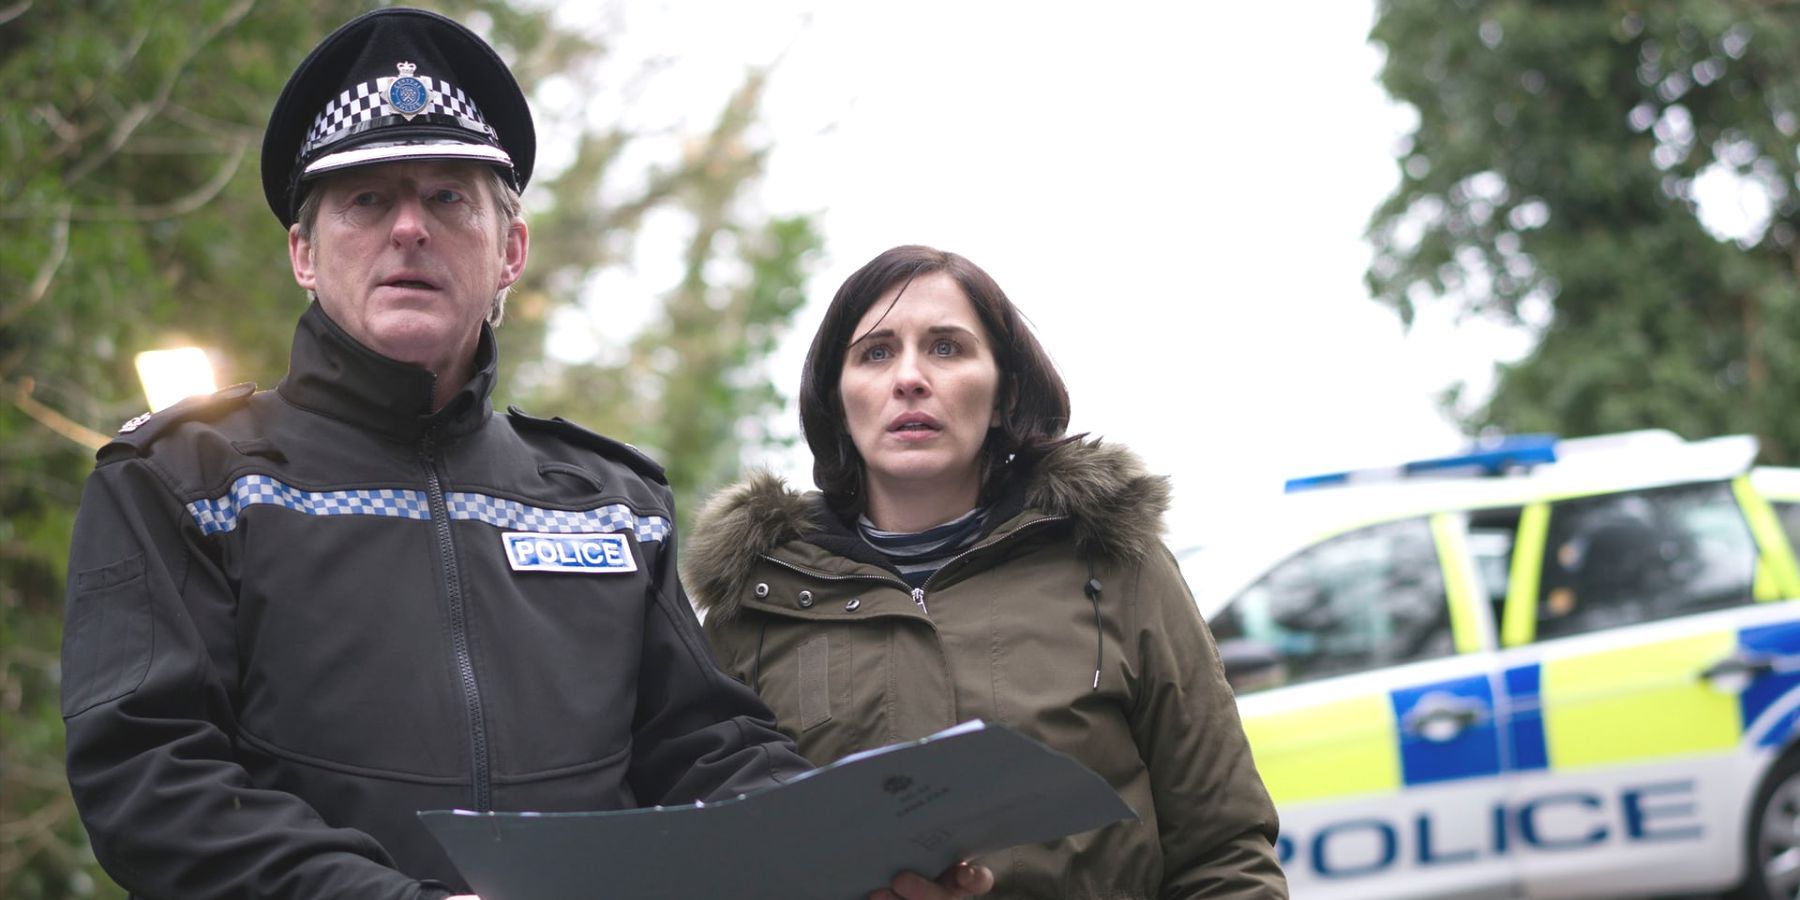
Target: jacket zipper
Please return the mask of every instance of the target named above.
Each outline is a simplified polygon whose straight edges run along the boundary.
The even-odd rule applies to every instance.
[[[1008,541],[1019,535],[1047,523],[1062,521],[1068,517],[1062,516],[1047,516],[1021,524],[1005,535],[978,543],[948,560],[928,577],[923,585],[913,590],[913,599],[922,611],[928,611],[926,605],[926,590],[940,575],[971,555]]]
[[[475,811],[485,812],[491,809],[490,759],[481,697],[469,645],[466,605],[462,590],[446,501],[435,458],[434,434],[428,431],[422,442],[420,454],[426,472],[431,517],[435,527],[441,562],[445,577],[447,605],[454,658],[470,725],[471,752]]]

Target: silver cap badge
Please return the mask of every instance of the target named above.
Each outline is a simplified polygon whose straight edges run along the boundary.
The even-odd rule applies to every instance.
[[[403,61],[397,64],[398,76],[390,84],[386,92],[387,104],[408,121],[428,108],[431,101],[431,92],[422,81],[414,76],[417,68],[415,63]]]

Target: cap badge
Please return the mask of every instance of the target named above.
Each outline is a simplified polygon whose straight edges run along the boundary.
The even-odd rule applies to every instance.
[[[414,76],[417,67],[415,63],[404,61],[397,63],[398,76],[390,84],[386,93],[388,104],[398,113],[408,120],[425,110],[430,104],[430,91],[422,81]]]

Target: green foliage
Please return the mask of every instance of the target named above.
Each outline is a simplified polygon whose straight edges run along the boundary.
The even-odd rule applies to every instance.
[[[372,5],[354,0],[197,0],[174,7],[150,0],[21,0],[0,8],[0,248],[0,735],[0,896],[23,899],[120,895],[95,865],[64,783],[57,680],[65,560],[73,515],[97,441],[143,407],[131,359],[140,350],[186,343],[215,348],[222,379],[272,385],[284,370],[293,322],[305,303],[285,263],[283,235],[262,199],[257,162],[263,122],[292,67],[329,28]],[[502,330],[505,398],[538,412],[560,414],[644,446],[668,464],[685,501],[733,476],[740,448],[763,439],[753,423],[781,405],[759,366],[797,307],[818,239],[807,218],[762,220],[744,202],[768,151],[750,139],[763,79],[754,73],[690,153],[648,172],[620,171],[619,159],[639,136],[579,122],[583,110],[537,110],[540,132],[576,141],[576,161],[562,172],[541,172],[525,196],[534,240],[527,278],[516,287]],[[615,366],[540,361],[548,323],[597,269],[626,261],[644,216],[659,208],[678,211],[694,223],[681,281],[661,301],[662,315]],[[460,0],[432,4],[471,23],[494,42],[528,87],[556,75],[598,92],[593,73],[604,48],[585,35],[556,29],[538,4],[515,7],[503,0]]]
[[[0,510],[0,732],[0,895],[23,898],[118,894],[94,866],[62,779],[62,732],[57,703],[57,660],[68,535],[96,436],[143,408],[131,362],[134,352],[176,342],[229,348],[238,377],[265,379],[282,370],[287,324],[300,304],[277,255],[281,236],[262,204],[254,160],[268,103],[285,80],[294,42],[313,28],[303,7],[252,11],[250,2],[191,3],[179,17],[150,2],[22,4],[0,28],[0,145]]]
[[[679,519],[707,495],[736,477],[742,445],[771,445],[780,442],[764,425],[785,403],[759,365],[773,352],[783,329],[804,302],[805,275],[822,245],[811,221],[803,216],[748,223],[739,212],[738,185],[761,174],[767,150],[751,146],[745,131],[753,125],[764,79],[754,73],[728,104],[711,133],[691,147],[680,167],[653,175],[645,195],[683,210],[693,225],[684,250],[682,280],[662,298],[661,315],[633,341],[620,364],[541,364],[536,372],[538,401],[609,434],[626,435],[665,465],[680,508]],[[625,221],[610,221],[580,209],[581,221],[556,221],[556,233],[580,235],[588,246],[605,244],[608,231],[635,228],[647,202],[625,206]],[[544,307],[538,285],[557,280],[557,266],[526,286],[523,306],[532,314]],[[632,302],[608,297],[604,303]]]
[[[1420,121],[1401,157],[1401,182],[1369,226],[1376,253],[1367,277],[1372,291],[1410,323],[1419,303],[1452,303],[1460,316],[1486,316],[1532,328],[1541,339],[1531,356],[1502,368],[1486,407],[1466,413],[1467,426],[1580,434],[1664,426],[1694,437],[1738,431],[1760,434],[1769,460],[1793,460],[1800,451],[1800,425],[1784,414],[1783,401],[1800,387],[1800,281],[1796,278],[1800,113],[1800,6],[1729,0],[1563,3],[1547,0],[1381,0],[1371,39],[1387,51],[1381,79],[1394,98],[1415,108]],[[1716,239],[1700,222],[1695,182],[1714,165],[1752,181],[1773,200],[1769,227],[1740,241]]]

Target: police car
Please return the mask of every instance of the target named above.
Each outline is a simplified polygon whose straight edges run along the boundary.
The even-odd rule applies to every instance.
[[[1201,573],[1247,557],[1214,547],[1193,574],[1263,777],[1282,814],[1279,852],[1296,898],[1647,897],[1741,889],[1748,898],[1800,897],[1800,601],[1800,469],[1753,468],[1755,439],[1743,436],[1688,442],[1665,431],[1573,440],[1521,436],[1457,457],[1421,461],[1383,472],[1349,472],[1290,482],[1280,521],[1312,530],[1282,555],[1203,584]]]

